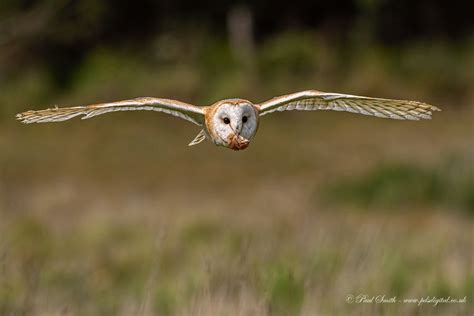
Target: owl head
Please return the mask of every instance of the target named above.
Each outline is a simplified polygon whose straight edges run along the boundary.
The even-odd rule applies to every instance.
[[[239,99],[227,99],[220,102],[213,107],[213,111],[209,112],[209,117],[206,121],[207,130],[212,141],[217,145],[227,147],[234,150],[241,150],[247,148],[251,139],[256,133],[258,126],[258,111],[250,101]]]

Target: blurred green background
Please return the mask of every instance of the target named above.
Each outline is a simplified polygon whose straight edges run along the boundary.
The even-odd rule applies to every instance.
[[[32,1],[4,0],[0,3],[0,315],[467,315],[473,312],[474,278],[474,169],[474,40],[472,15],[461,1],[396,1],[364,0],[330,3],[313,1],[235,2],[209,0],[204,2],[55,0]],[[205,106],[221,98],[240,97],[259,102],[272,97],[306,89],[425,101],[443,109],[430,121],[409,122],[385,120],[339,112],[287,112],[264,117],[257,135],[248,149],[238,153],[205,143],[191,148],[186,146],[200,129],[187,122],[157,113],[117,113],[85,121],[75,120],[57,124],[21,125],[13,117],[24,110],[110,101],[142,96],[173,98]],[[347,304],[349,294],[406,298],[437,297],[468,298],[465,304]]]

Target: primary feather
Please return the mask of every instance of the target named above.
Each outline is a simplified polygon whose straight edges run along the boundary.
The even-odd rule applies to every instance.
[[[297,110],[303,110],[307,111],[316,110],[327,110],[344,111],[385,118],[404,120],[409,120],[430,119],[433,111],[441,111],[436,107],[422,102],[414,101],[376,98],[334,93],[326,93],[313,90],[309,90],[275,98],[261,104],[260,111],[261,116],[278,111]]]
[[[72,107],[59,108],[57,107],[38,111],[32,110],[18,114],[16,118],[22,122],[27,124],[34,123],[58,122],[67,120],[79,116],[83,116],[82,119],[86,119],[107,113],[119,111],[129,111],[144,110],[161,112],[175,116],[186,120],[198,125],[202,125],[204,121],[204,112],[202,108],[175,100],[162,99],[147,97],[142,97],[128,100],[106,103]]]

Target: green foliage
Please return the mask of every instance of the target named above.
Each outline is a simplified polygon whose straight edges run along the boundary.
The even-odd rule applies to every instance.
[[[19,109],[23,109],[26,107],[33,109],[44,108],[56,92],[51,81],[50,75],[46,69],[32,67],[32,68],[11,77],[10,80],[4,83],[0,83],[2,93],[0,93],[0,119],[11,120]]]
[[[438,298],[442,298],[453,297],[457,295],[447,281],[443,276],[438,277],[428,290],[429,295],[430,295],[434,296]]]
[[[319,51],[316,39],[309,33],[289,32],[284,33],[265,42],[262,48],[260,58],[260,67],[263,77],[267,79],[281,78],[290,77],[298,78],[309,76],[317,71],[319,55]]]
[[[339,185],[335,185],[331,193],[334,199],[357,202],[365,206],[376,205],[374,206],[386,205],[397,207],[426,201],[431,202],[439,196],[439,179],[434,174],[412,166],[398,165],[396,166],[383,166],[360,178],[352,181],[343,182]]]
[[[410,272],[410,270],[404,267],[398,267],[398,269],[394,270],[392,276],[391,274],[390,289],[390,293],[398,297],[406,293],[406,292],[409,287],[410,279],[415,274]]]
[[[461,294],[465,294],[469,300],[470,297],[472,299],[474,296],[474,273],[471,273],[471,275],[467,276],[464,281],[463,287],[461,289]],[[472,305],[472,300],[471,303]]]
[[[455,159],[447,162],[436,168],[428,168],[405,164],[381,166],[362,176],[339,180],[328,188],[326,194],[328,200],[334,203],[353,204],[365,208],[371,207],[396,208],[402,208],[407,206],[444,204],[474,214],[474,209],[472,201],[474,193],[473,184],[474,179],[468,163]]]
[[[193,31],[179,30],[174,33],[156,38],[154,49],[136,50],[125,47],[99,46],[86,52],[71,71],[70,82],[64,86],[54,84],[53,70],[42,65],[22,69],[6,80],[0,81],[2,86],[0,119],[11,119],[12,114],[30,107],[37,108],[63,103],[82,103],[91,99],[106,100],[126,98],[142,95],[154,95],[187,100],[205,105],[221,98],[239,96],[258,99],[295,90],[315,88],[319,89],[364,94],[374,94],[412,98],[422,98],[446,100],[446,104],[451,108],[469,104],[472,97],[472,73],[464,70],[473,67],[474,45],[469,41],[449,45],[443,42],[417,43],[394,50],[373,42],[363,46],[358,43],[334,44],[315,32],[299,32],[292,30],[272,36],[257,44],[253,54],[245,64],[238,58],[239,54],[224,37],[211,36],[210,31]]]
[[[157,314],[164,316],[174,315],[175,313],[177,302],[177,295],[168,287],[160,285],[156,292],[155,297],[154,307]]]
[[[311,271],[314,275],[318,277],[316,282],[320,282],[330,284],[333,282],[332,277],[339,272],[343,264],[340,252],[336,250],[332,249],[326,250],[319,249],[312,260],[311,265]]]
[[[15,244],[16,257],[20,259],[18,263],[22,268],[26,274],[32,274],[37,273],[36,269],[40,269],[41,267],[51,254],[52,244],[50,233],[47,227],[32,217],[20,218],[16,224],[12,226],[11,238],[12,238],[11,242]]]
[[[295,272],[291,266],[283,264],[277,264],[273,266],[270,266],[264,271],[263,282],[267,298],[269,311],[270,315],[296,315],[299,313],[303,303],[305,290],[303,281]]]
[[[217,238],[222,237],[222,227],[211,222],[203,221],[202,222],[198,221],[187,227],[182,233],[183,243],[187,245],[191,244],[194,245],[204,244],[212,241]]]

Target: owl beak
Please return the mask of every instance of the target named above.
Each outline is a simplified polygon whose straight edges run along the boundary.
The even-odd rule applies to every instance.
[[[230,140],[229,147],[230,148],[237,151],[238,150],[242,150],[248,147],[250,142],[249,140],[239,135],[233,135]]]

